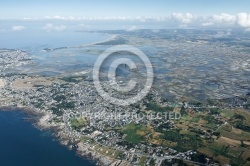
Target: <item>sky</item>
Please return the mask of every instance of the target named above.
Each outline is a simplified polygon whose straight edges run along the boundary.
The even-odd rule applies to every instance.
[[[0,19],[15,19],[27,17],[33,17],[56,16],[61,15],[59,16],[67,17],[71,16],[78,17],[110,17],[114,16],[119,17],[139,17],[144,16],[146,17],[167,16],[173,13],[190,13],[194,15],[201,16],[206,16],[223,13],[231,14],[235,14],[243,12],[250,12],[250,0],[181,0],[114,0],[92,0],[94,1],[86,0],[41,0],[0,0]]]
[[[0,0],[0,31],[12,30],[13,31],[21,31],[27,29],[31,25],[26,25],[28,21],[41,21],[36,24],[32,24],[33,27],[36,26],[48,32],[53,31],[61,31],[67,29],[72,28],[74,23],[74,30],[95,28],[90,21],[99,21],[98,27],[99,29],[101,24],[103,29],[114,28],[132,30],[143,28],[149,28],[153,25],[159,25],[158,28],[173,27],[178,27],[182,28],[189,27],[205,27],[209,28],[213,27],[218,28],[242,28],[243,30],[250,31],[250,0],[170,0],[91,0],[39,0]],[[109,27],[101,21],[115,21],[116,25],[111,23]],[[15,22],[13,20],[22,20],[27,22]],[[5,21],[7,20],[11,20],[14,22],[11,23]]]

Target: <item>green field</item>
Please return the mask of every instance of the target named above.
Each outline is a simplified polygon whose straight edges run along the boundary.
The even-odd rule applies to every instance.
[[[75,119],[71,119],[70,123],[71,121],[71,127],[75,130],[79,130],[85,126],[86,126],[87,122],[85,118],[73,118]]]
[[[146,139],[145,136],[151,133],[150,132],[150,131],[146,126],[134,124],[135,123],[132,123],[128,125],[121,131],[125,134],[126,134],[125,141],[129,142],[130,143],[135,143],[135,144],[145,140]]]

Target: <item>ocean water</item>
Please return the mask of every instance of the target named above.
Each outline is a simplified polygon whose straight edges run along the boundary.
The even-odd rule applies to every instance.
[[[59,142],[54,139],[51,132],[47,131],[41,131],[34,127],[31,122],[28,122],[22,119],[23,118],[27,117],[23,112],[19,111],[0,111],[0,166],[94,166],[94,164],[89,161],[84,159],[77,156],[75,151],[70,151],[65,147],[59,144]]]
[[[35,75],[55,75],[68,74],[76,72],[80,72],[89,69],[88,67],[94,64],[95,61],[100,54],[101,53],[93,54],[88,52],[98,50],[102,47],[95,48],[97,47],[90,44],[106,41],[113,36],[108,34],[93,32],[86,32],[69,30],[65,31],[51,32],[43,32],[45,31],[34,29],[36,30],[27,30],[19,32],[0,32],[0,49],[20,49],[28,53],[28,54],[33,60],[31,64],[18,67],[8,71],[11,72]],[[106,48],[103,48],[104,51]],[[49,50],[51,51],[44,51]]]
[[[39,30],[26,30],[28,31],[14,32],[2,32],[0,31],[1,38],[0,39],[0,49],[6,48],[9,49],[21,49],[28,52],[33,53],[41,50],[47,48],[71,47],[81,46],[106,40],[110,38],[111,36],[106,34],[93,32],[80,32],[68,30],[69,31],[50,32],[46,32]]]

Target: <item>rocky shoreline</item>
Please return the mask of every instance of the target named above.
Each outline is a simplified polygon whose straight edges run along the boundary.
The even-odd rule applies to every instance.
[[[57,125],[51,124],[47,121],[52,117],[49,113],[40,113],[36,112],[29,108],[25,107],[20,107],[7,106],[3,107],[0,107],[1,112],[2,111],[21,111],[28,115],[29,116],[33,116],[38,118],[32,118],[32,122],[34,126],[41,130],[53,130],[53,134],[59,141],[61,145],[66,146],[71,150],[74,149],[79,156],[89,160],[96,164],[97,165],[106,166],[111,165],[115,166],[122,161],[115,161],[115,160],[103,155],[97,153],[90,147],[85,145],[81,142],[79,138],[70,137],[70,133],[66,132],[64,129],[64,125]]]

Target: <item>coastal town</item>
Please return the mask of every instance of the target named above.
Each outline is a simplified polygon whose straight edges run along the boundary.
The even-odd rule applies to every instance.
[[[115,127],[122,128],[132,123],[138,124],[143,123],[147,126],[148,122],[146,118],[138,118],[136,112],[140,110],[135,106],[124,108],[106,103],[102,98],[97,95],[91,82],[82,80],[78,83],[63,81],[65,78],[57,79],[59,83],[46,78],[21,76],[11,76],[4,79],[5,86],[1,90],[2,97],[1,100],[1,106],[13,106],[19,108],[30,108],[38,113],[44,113],[47,118],[41,123],[41,127],[58,127],[62,129],[58,134],[60,139],[68,139],[73,142],[78,142],[83,139],[87,141],[82,145],[94,150],[98,147],[99,151],[104,151],[101,149],[111,149],[105,153],[112,153],[121,159],[124,158],[128,158],[126,162],[130,162],[134,164],[139,164],[140,158],[145,157],[153,156],[153,161],[149,160],[148,163],[155,161],[160,164],[162,160],[167,159],[169,160],[177,158],[188,160],[191,160],[190,155],[196,152],[190,151],[179,153],[173,149],[161,146],[156,148],[151,145],[139,144],[132,148],[127,145],[122,143],[127,134],[124,134],[106,129]],[[113,119],[111,115],[118,111],[121,116]],[[166,121],[170,123],[170,120],[164,119],[158,125],[165,123]],[[110,118],[106,118],[108,114],[110,114]],[[126,117],[121,115],[128,114]],[[111,137],[113,141],[109,141]],[[108,110],[114,110],[111,112]]]
[[[249,130],[249,116],[250,100],[247,85],[248,78],[235,79],[249,70],[247,61],[240,61],[236,64],[231,65],[230,71],[224,70],[216,71],[233,62],[237,57],[225,59],[215,51],[212,55],[214,60],[222,61],[226,64],[216,65],[210,64],[205,54],[218,48],[214,45],[209,47],[200,41],[193,42],[185,41],[182,46],[189,56],[184,60],[173,57],[171,53],[177,46],[174,41],[166,41],[160,39],[153,44],[160,46],[165,44],[169,49],[169,58],[163,57],[167,52],[161,49],[157,55],[151,49],[145,53],[152,55],[156,81],[148,95],[140,102],[128,106],[112,105],[100,96],[94,86],[91,70],[87,69],[80,74],[75,72],[68,74],[52,76],[37,75],[24,73],[19,71],[35,62],[26,52],[19,50],[0,50],[1,75],[0,80],[0,107],[5,108],[12,107],[32,110],[39,118],[35,124],[40,129],[54,129],[55,135],[63,145],[75,150],[82,156],[89,157],[101,165],[157,165],[161,166],[169,164],[210,165],[219,165],[236,163],[249,164],[250,153]],[[128,35],[129,32],[122,32],[123,41],[120,37],[112,38],[111,42],[118,44],[125,41],[130,44],[139,46],[144,44],[153,45],[148,38],[134,37]],[[102,80],[102,86],[113,95],[122,98],[127,97],[112,90],[108,81]],[[198,61],[205,63],[200,63],[192,56],[196,49],[203,49],[204,56]],[[230,48],[220,48],[220,54],[226,54],[234,49]],[[192,72],[188,69],[188,64],[202,72]],[[206,73],[204,68],[200,68],[201,64],[209,69]],[[164,60],[154,62],[157,56]],[[166,69],[162,64],[163,62],[172,70]],[[192,48],[198,43],[202,43],[200,47]],[[105,46],[111,43],[105,42],[99,44]],[[243,58],[247,54],[241,53]],[[166,97],[166,91],[170,96]],[[210,96],[216,96],[212,100]],[[98,49],[91,47],[87,49]],[[95,50],[91,52],[99,52]],[[220,80],[220,82],[213,81]]]

